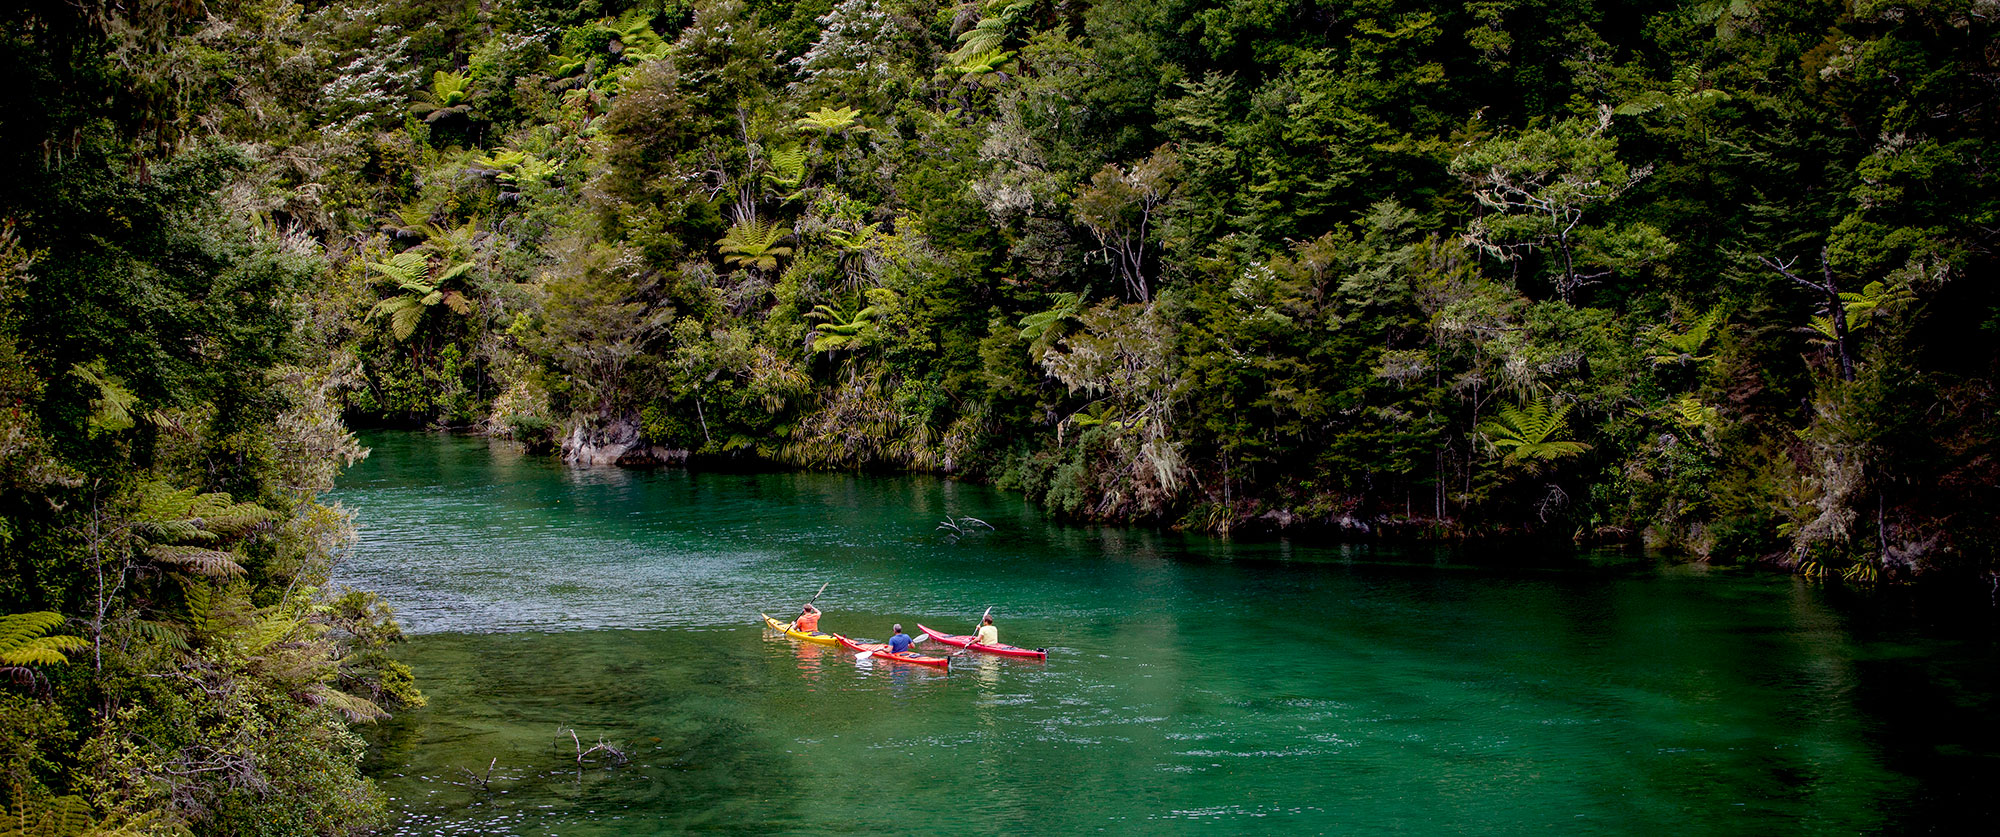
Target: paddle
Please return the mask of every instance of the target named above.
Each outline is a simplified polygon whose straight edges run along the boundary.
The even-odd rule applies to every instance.
[[[815,594],[807,603],[807,605],[812,605],[825,590],[831,584],[829,579]],[[795,618],[791,624],[796,630],[797,619]]]
[[[960,650],[948,656],[954,657],[959,656],[969,651],[973,641],[969,641],[966,645],[961,647]],[[986,618],[989,615],[993,607],[989,606],[979,621],[979,625],[983,625]],[[976,638],[977,629],[975,629],[975,642]]]

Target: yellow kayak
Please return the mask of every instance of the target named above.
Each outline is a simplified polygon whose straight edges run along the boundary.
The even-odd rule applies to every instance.
[[[771,617],[767,614],[760,614],[770,628],[793,638],[809,642],[830,646],[837,646],[839,641],[836,636],[818,631],[808,632],[798,631],[792,628],[787,624]]]

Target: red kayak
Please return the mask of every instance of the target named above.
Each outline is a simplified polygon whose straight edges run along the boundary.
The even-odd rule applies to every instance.
[[[949,668],[949,658],[928,656],[909,651],[897,653],[890,651],[888,643],[859,643],[843,635],[834,634],[840,645],[855,652],[873,652],[871,656],[878,659],[888,659],[908,663],[944,668]]]
[[[918,624],[920,631],[931,639],[951,645],[968,648],[972,650],[1008,656],[1042,659],[1046,659],[1047,653],[1045,649],[1028,649],[1004,644],[994,645],[981,644],[974,641],[975,637],[968,635],[953,635],[945,634]]]

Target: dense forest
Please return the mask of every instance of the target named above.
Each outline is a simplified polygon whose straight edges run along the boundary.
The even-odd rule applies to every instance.
[[[1286,530],[1397,538],[1525,537],[1658,547],[1709,562],[1765,562],[1815,578],[1993,584],[2000,474],[2000,286],[2000,4],[1989,0],[1453,0],[752,0],[133,0],[25,0],[0,19],[0,160],[0,614],[0,721],[9,827],[277,835],[366,831],[380,815],[349,726],[422,699],[386,650],[398,633],[379,601],[328,584],[353,522],[317,499],[362,452],[348,426],[427,426],[488,432],[579,463],[931,471],[1018,489],[1059,517],[1243,534]]]

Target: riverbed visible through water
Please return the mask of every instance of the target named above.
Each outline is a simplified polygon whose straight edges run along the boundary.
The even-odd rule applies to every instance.
[[[373,455],[347,474],[333,498],[358,514],[361,538],[336,580],[383,594],[412,638],[401,650],[430,702],[373,729],[368,771],[391,797],[392,833],[405,835],[904,834],[1642,834],[1904,833],[1993,820],[2000,761],[1992,617],[1939,615],[1902,597],[1861,597],[1768,574],[1702,570],[1644,558],[1511,555],[1216,539],[1147,530],[1069,526],[1046,519],[1018,495],[936,478],[575,469],[486,440],[419,433],[367,434]],[[1050,650],[1046,662],[965,654],[944,673],[798,643],[762,629],[759,613],[788,618],[824,584],[822,629],[882,640],[895,622],[966,633],[990,606],[1005,642]],[[622,766],[574,756],[602,740],[630,758]],[[956,538],[939,523],[968,516],[992,525]]]

